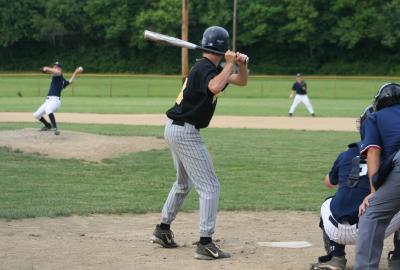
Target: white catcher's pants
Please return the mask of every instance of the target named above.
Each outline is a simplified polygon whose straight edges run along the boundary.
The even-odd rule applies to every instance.
[[[321,209],[321,217],[323,221],[324,230],[330,239],[335,242],[339,244],[346,245],[351,245],[355,244],[358,232],[357,224],[352,225],[348,224],[342,224],[338,223],[338,228],[328,219],[332,214],[330,209],[330,205],[332,200],[332,197],[323,203]],[[392,234],[396,231],[400,229],[400,213],[397,213],[393,218],[390,223],[385,233],[385,238]]]
[[[294,112],[299,104],[302,103],[305,105],[310,114],[313,114],[314,112],[313,107],[308,97],[308,95],[299,95],[297,93],[290,108],[289,113],[294,113]]]
[[[61,106],[61,102],[59,97],[55,96],[48,96],[45,101],[38,109],[33,115],[36,119],[40,119],[44,114],[48,114],[47,115],[55,112]]]

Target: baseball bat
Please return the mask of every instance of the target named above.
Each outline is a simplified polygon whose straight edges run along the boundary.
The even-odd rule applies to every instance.
[[[198,50],[215,54],[224,56],[225,54],[226,53],[219,51],[208,48],[205,48],[197,45],[193,43],[186,41],[173,37],[155,32],[150,31],[145,29],[144,34],[144,39],[147,40],[153,41],[158,43],[162,43],[178,47],[185,48],[193,50]],[[248,63],[249,59],[248,57],[245,62]]]

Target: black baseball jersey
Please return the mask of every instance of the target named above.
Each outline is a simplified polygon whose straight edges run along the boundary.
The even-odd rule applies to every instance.
[[[69,81],[64,78],[63,75],[55,76],[57,75],[52,75],[52,78],[49,91],[47,96],[56,96],[61,97],[61,93],[63,89],[69,85]]]
[[[298,83],[297,81],[293,84],[292,89],[294,91],[296,91],[296,94],[301,95],[306,95],[307,93],[307,85],[305,81],[301,81],[301,83]]]
[[[221,72],[223,68],[220,66],[215,66],[208,58],[204,58],[195,63],[195,64],[191,69],[187,78],[178,97],[177,97],[175,105],[166,112],[167,116],[171,119],[189,123],[199,128],[203,128],[207,127],[214,113],[217,101],[217,97],[208,89],[208,85],[211,79],[212,79]]]

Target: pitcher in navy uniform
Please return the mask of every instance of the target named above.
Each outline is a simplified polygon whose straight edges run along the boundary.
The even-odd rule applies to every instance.
[[[33,115],[37,119],[45,125],[41,130],[42,131],[53,130],[55,135],[59,135],[60,133],[57,127],[55,118],[54,113],[61,105],[61,93],[63,89],[73,82],[77,74],[81,72],[83,68],[78,67],[74,72],[70,79],[71,80],[66,80],[63,76],[62,72],[63,68],[59,62],[55,62],[52,68],[46,66],[41,69],[43,73],[52,73],[52,78],[49,90],[45,101]],[[50,120],[51,124],[42,116],[45,114],[47,114]]]
[[[175,181],[162,210],[161,223],[157,225],[152,236],[152,240],[166,248],[173,248],[178,247],[174,240],[170,225],[175,218],[183,203],[193,186],[199,195],[200,229],[200,237],[195,254],[195,258],[209,260],[227,258],[231,255],[219,249],[212,240],[216,221],[220,189],[220,185],[214,170],[210,155],[200,135],[200,129],[207,127],[214,113],[217,101],[217,95],[226,88],[229,83],[241,86],[246,86],[248,77],[246,55],[228,50],[229,34],[223,27],[214,26],[206,29],[203,35],[202,46],[224,52],[226,63],[223,69],[219,64],[223,56],[204,52],[201,60],[197,61],[190,71],[174,106],[166,112],[168,117],[164,135],[172,153],[175,167],[177,172]],[[233,74],[234,64],[239,66],[239,74]]]
[[[382,251],[385,232],[392,218],[400,209],[400,154],[399,150],[400,142],[400,85],[396,83],[389,83],[383,85],[379,90],[373,101],[374,113],[369,116],[365,123],[365,137],[362,141],[361,148],[361,154],[367,156],[368,164],[368,172],[371,188],[371,193],[364,200],[359,209],[360,219],[358,237],[356,243],[356,253],[354,270],[367,270],[378,269]],[[389,255],[389,266],[393,269],[400,269],[400,252],[395,252]],[[376,179],[383,179],[383,183],[377,190]],[[389,164],[384,170],[382,166],[385,164]]]
[[[367,173],[367,163],[365,158],[360,158],[360,142],[349,144],[347,150],[339,155],[333,165],[331,170],[325,179],[325,183],[328,188],[335,188],[338,184],[338,189],[334,196],[326,200],[321,207],[321,219],[320,226],[323,231],[323,238],[327,255],[318,258],[318,262],[311,265],[311,270],[335,269],[345,270],[347,261],[345,257],[345,245],[355,245],[358,232],[357,228],[358,220],[359,206],[367,195],[370,193],[370,185]],[[372,111],[372,106],[368,106],[364,111],[359,120],[359,127],[361,139],[364,139],[365,127],[364,122]],[[385,235],[388,236],[392,234],[400,228],[400,215],[398,212],[392,220],[386,231]],[[395,238],[395,242],[397,238],[397,232]],[[400,251],[398,248],[395,252]]]

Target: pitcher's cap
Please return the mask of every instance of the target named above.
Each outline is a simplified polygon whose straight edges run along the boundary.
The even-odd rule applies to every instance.
[[[63,67],[61,63],[57,61],[53,64],[53,65],[57,66],[62,69]]]

